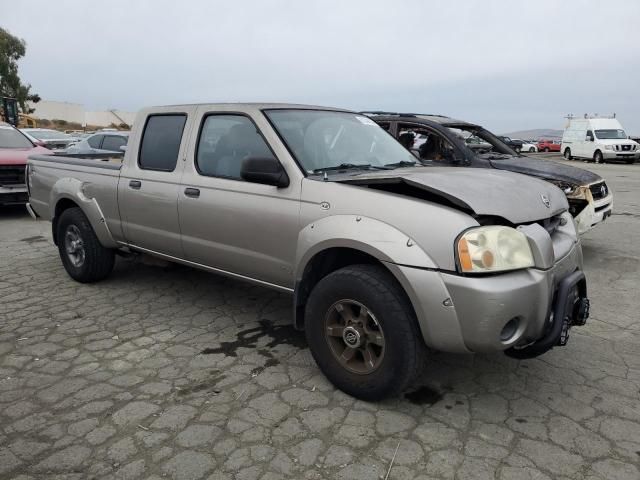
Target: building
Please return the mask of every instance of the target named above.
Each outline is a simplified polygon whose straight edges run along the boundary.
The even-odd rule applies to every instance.
[[[135,112],[128,112],[115,109],[102,111],[85,111],[84,105],[74,103],[42,100],[39,103],[29,105],[36,110],[32,115],[37,118],[51,120],[63,120],[80,124],[103,127],[107,127],[113,124],[118,125],[122,123],[132,125],[136,114]]]

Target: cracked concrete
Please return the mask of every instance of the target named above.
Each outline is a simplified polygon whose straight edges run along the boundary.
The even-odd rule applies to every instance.
[[[458,356],[434,353],[421,383],[423,388],[408,396],[374,404],[358,401],[334,389],[318,371],[300,334],[290,328],[290,299],[284,295],[182,267],[119,260],[111,278],[98,284],[80,285],[66,276],[50,238],[50,224],[33,221],[18,208],[0,210],[0,479],[35,479],[52,478],[193,479],[383,479],[396,452],[389,479],[640,479],[640,334],[638,285],[640,261],[636,240],[640,237],[640,165],[587,165],[605,176],[615,195],[615,210],[629,215],[615,215],[584,238],[584,251],[593,315],[586,327],[574,329],[568,346],[534,360],[518,361],[499,355]]]

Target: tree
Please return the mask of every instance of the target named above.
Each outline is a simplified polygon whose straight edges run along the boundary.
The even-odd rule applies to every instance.
[[[0,92],[3,96],[7,96],[16,99],[23,113],[33,113],[34,109],[28,108],[27,101],[35,103],[40,102],[40,95],[31,92],[31,84],[23,84],[18,74],[18,60],[24,56],[26,52],[26,42],[23,40],[12,35],[7,31],[0,27]]]

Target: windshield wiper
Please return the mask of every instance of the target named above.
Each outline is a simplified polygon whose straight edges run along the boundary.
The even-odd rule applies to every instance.
[[[313,170],[313,173],[320,173],[328,171],[335,171],[353,169],[382,169],[384,170],[389,169],[385,166],[373,166],[370,164],[361,164],[343,163],[336,166],[332,166],[319,168]]]
[[[417,162],[409,161],[401,161],[399,162],[387,164],[383,165],[386,167],[393,168],[398,168],[416,166],[416,165],[423,166]]]

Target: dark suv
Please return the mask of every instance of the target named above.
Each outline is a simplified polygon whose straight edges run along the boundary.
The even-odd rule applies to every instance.
[[[561,188],[567,196],[571,212],[575,219],[580,234],[584,233],[611,215],[613,196],[602,178],[593,172],[544,159],[523,156],[506,144],[498,137],[481,126],[439,115],[370,111],[361,113],[365,114],[386,130],[415,155],[416,159],[423,165],[492,168],[510,171],[540,178],[550,182]]]

